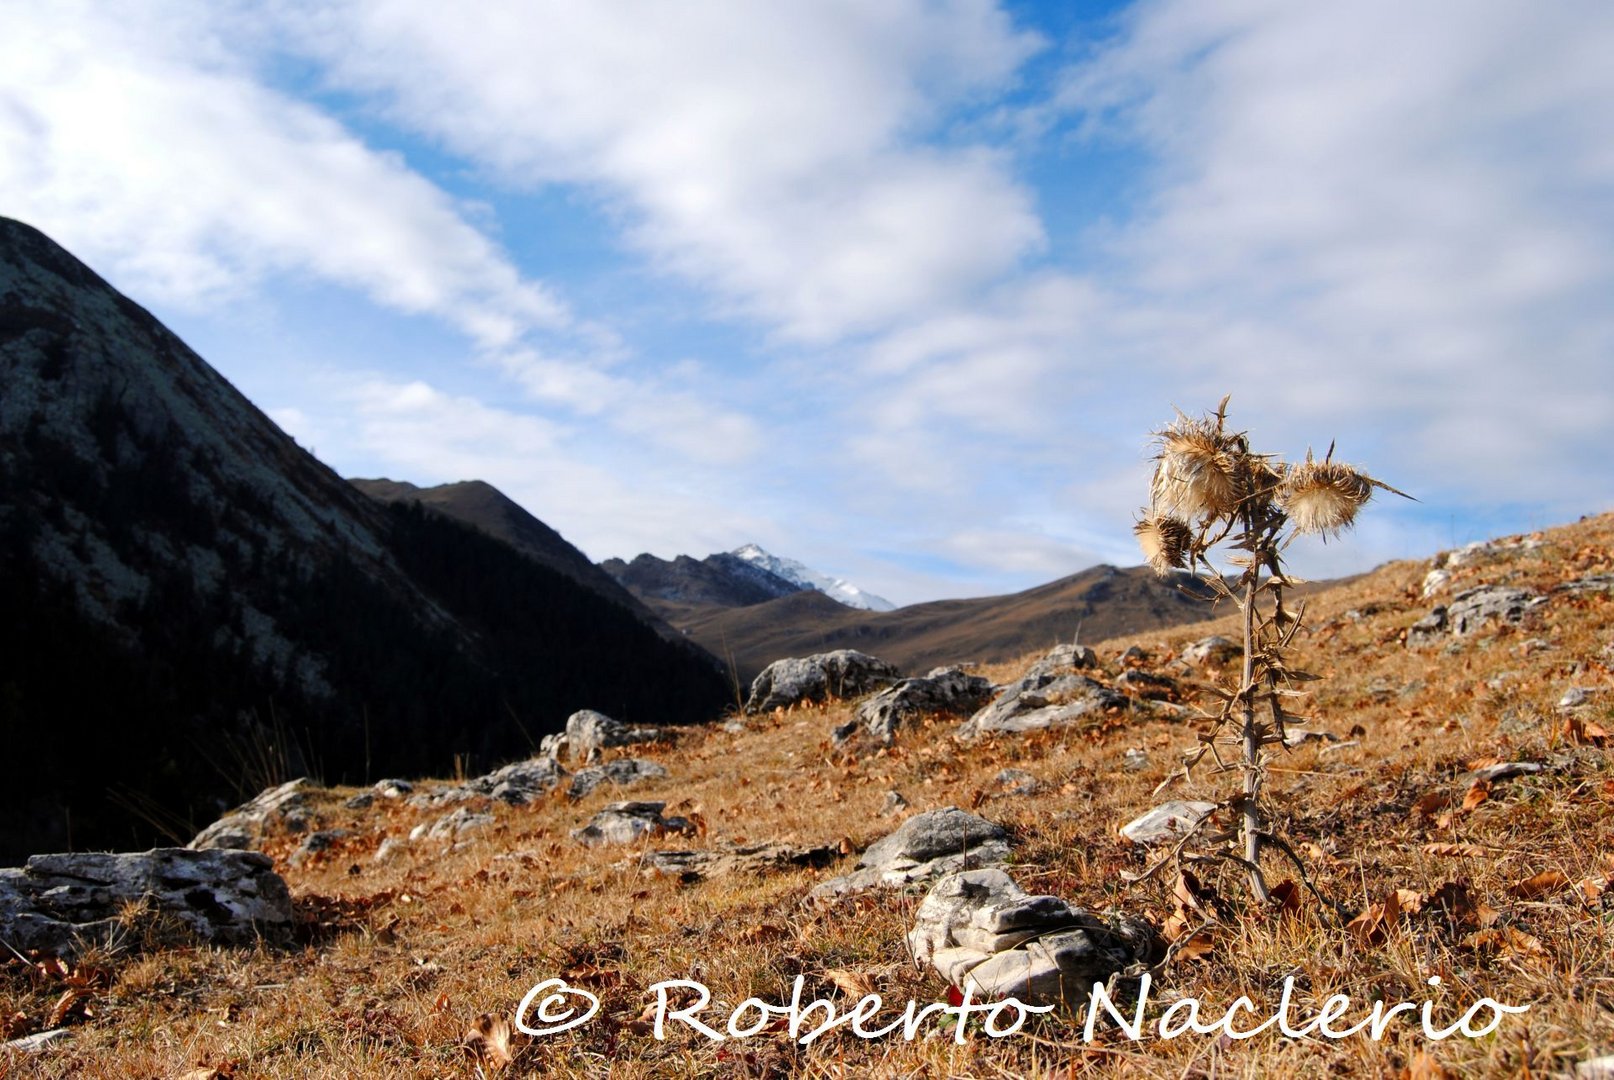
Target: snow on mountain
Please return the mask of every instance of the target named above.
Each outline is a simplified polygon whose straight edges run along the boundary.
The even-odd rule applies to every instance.
[[[734,550],[732,555],[803,587],[817,590],[850,607],[874,611],[892,611],[897,606],[883,598],[865,591],[852,583],[820,573],[796,561],[775,556],[754,544],[747,544]]]

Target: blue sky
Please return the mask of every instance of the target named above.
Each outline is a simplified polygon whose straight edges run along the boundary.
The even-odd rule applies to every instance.
[[[1129,527],[1146,494],[1148,430],[1232,393],[1232,416],[1260,448],[1294,457],[1337,438],[1340,456],[1420,497],[1375,503],[1343,542],[1292,548],[1303,572],[1331,575],[1609,508],[1614,483],[1614,91],[1614,9],[1601,2],[1162,0],[1136,4],[741,2],[440,3],[0,3],[0,212],[39,226],[164,320],[283,426],[344,475],[493,482],[594,557],[722,551],[751,540],[900,602],[1014,591],[1102,562],[1138,563]]]

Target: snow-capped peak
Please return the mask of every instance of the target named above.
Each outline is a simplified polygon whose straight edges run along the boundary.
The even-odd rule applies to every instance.
[[[803,587],[814,589],[847,606],[872,611],[893,611],[896,606],[884,598],[866,592],[850,582],[823,574],[796,561],[775,556],[754,544],[747,544],[734,550],[732,555]]]

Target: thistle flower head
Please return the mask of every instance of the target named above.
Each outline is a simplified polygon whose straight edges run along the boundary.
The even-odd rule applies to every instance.
[[[1134,531],[1149,566],[1161,577],[1167,576],[1171,570],[1184,568],[1193,542],[1193,531],[1187,523],[1175,517],[1146,513],[1134,526]]]
[[[1179,414],[1179,419],[1155,434],[1159,445],[1151,491],[1151,509],[1154,515],[1179,518],[1214,517],[1233,511],[1241,497],[1239,480],[1242,437],[1224,434],[1220,418],[1197,420]]]
[[[1296,533],[1337,534],[1351,525],[1359,508],[1370,499],[1375,481],[1351,466],[1329,460],[1314,461],[1309,453],[1306,462],[1287,469],[1277,492],[1277,502],[1286,514]]]

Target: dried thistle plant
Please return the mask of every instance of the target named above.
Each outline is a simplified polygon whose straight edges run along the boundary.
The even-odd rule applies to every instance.
[[[1148,505],[1133,528],[1149,564],[1161,576],[1186,569],[1206,584],[1216,597],[1233,601],[1243,618],[1242,666],[1234,682],[1209,688],[1220,707],[1205,714],[1213,724],[1184,759],[1183,777],[1210,755],[1219,772],[1240,772],[1241,789],[1231,802],[1239,816],[1239,826],[1224,838],[1235,847],[1224,853],[1247,870],[1252,893],[1263,903],[1272,899],[1261,868],[1262,848],[1273,843],[1287,852],[1288,846],[1267,832],[1262,796],[1270,745],[1286,745],[1289,727],[1305,721],[1285,706],[1303,693],[1294,686],[1317,677],[1288,667],[1284,656],[1301,624],[1305,605],[1290,610],[1283,592],[1293,581],[1282,571],[1281,552],[1295,537],[1308,534],[1335,536],[1349,527],[1376,487],[1405,495],[1353,467],[1332,460],[1333,445],[1320,462],[1309,451],[1303,464],[1286,465],[1273,456],[1252,452],[1246,434],[1226,429],[1226,396],[1213,414],[1197,419],[1182,415],[1155,434],[1155,466]],[[1232,577],[1213,569],[1208,555],[1220,545],[1229,551],[1225,560],[1240,571]],[[1222,748],[1233,748],[1231,760],[1223,757]]]

